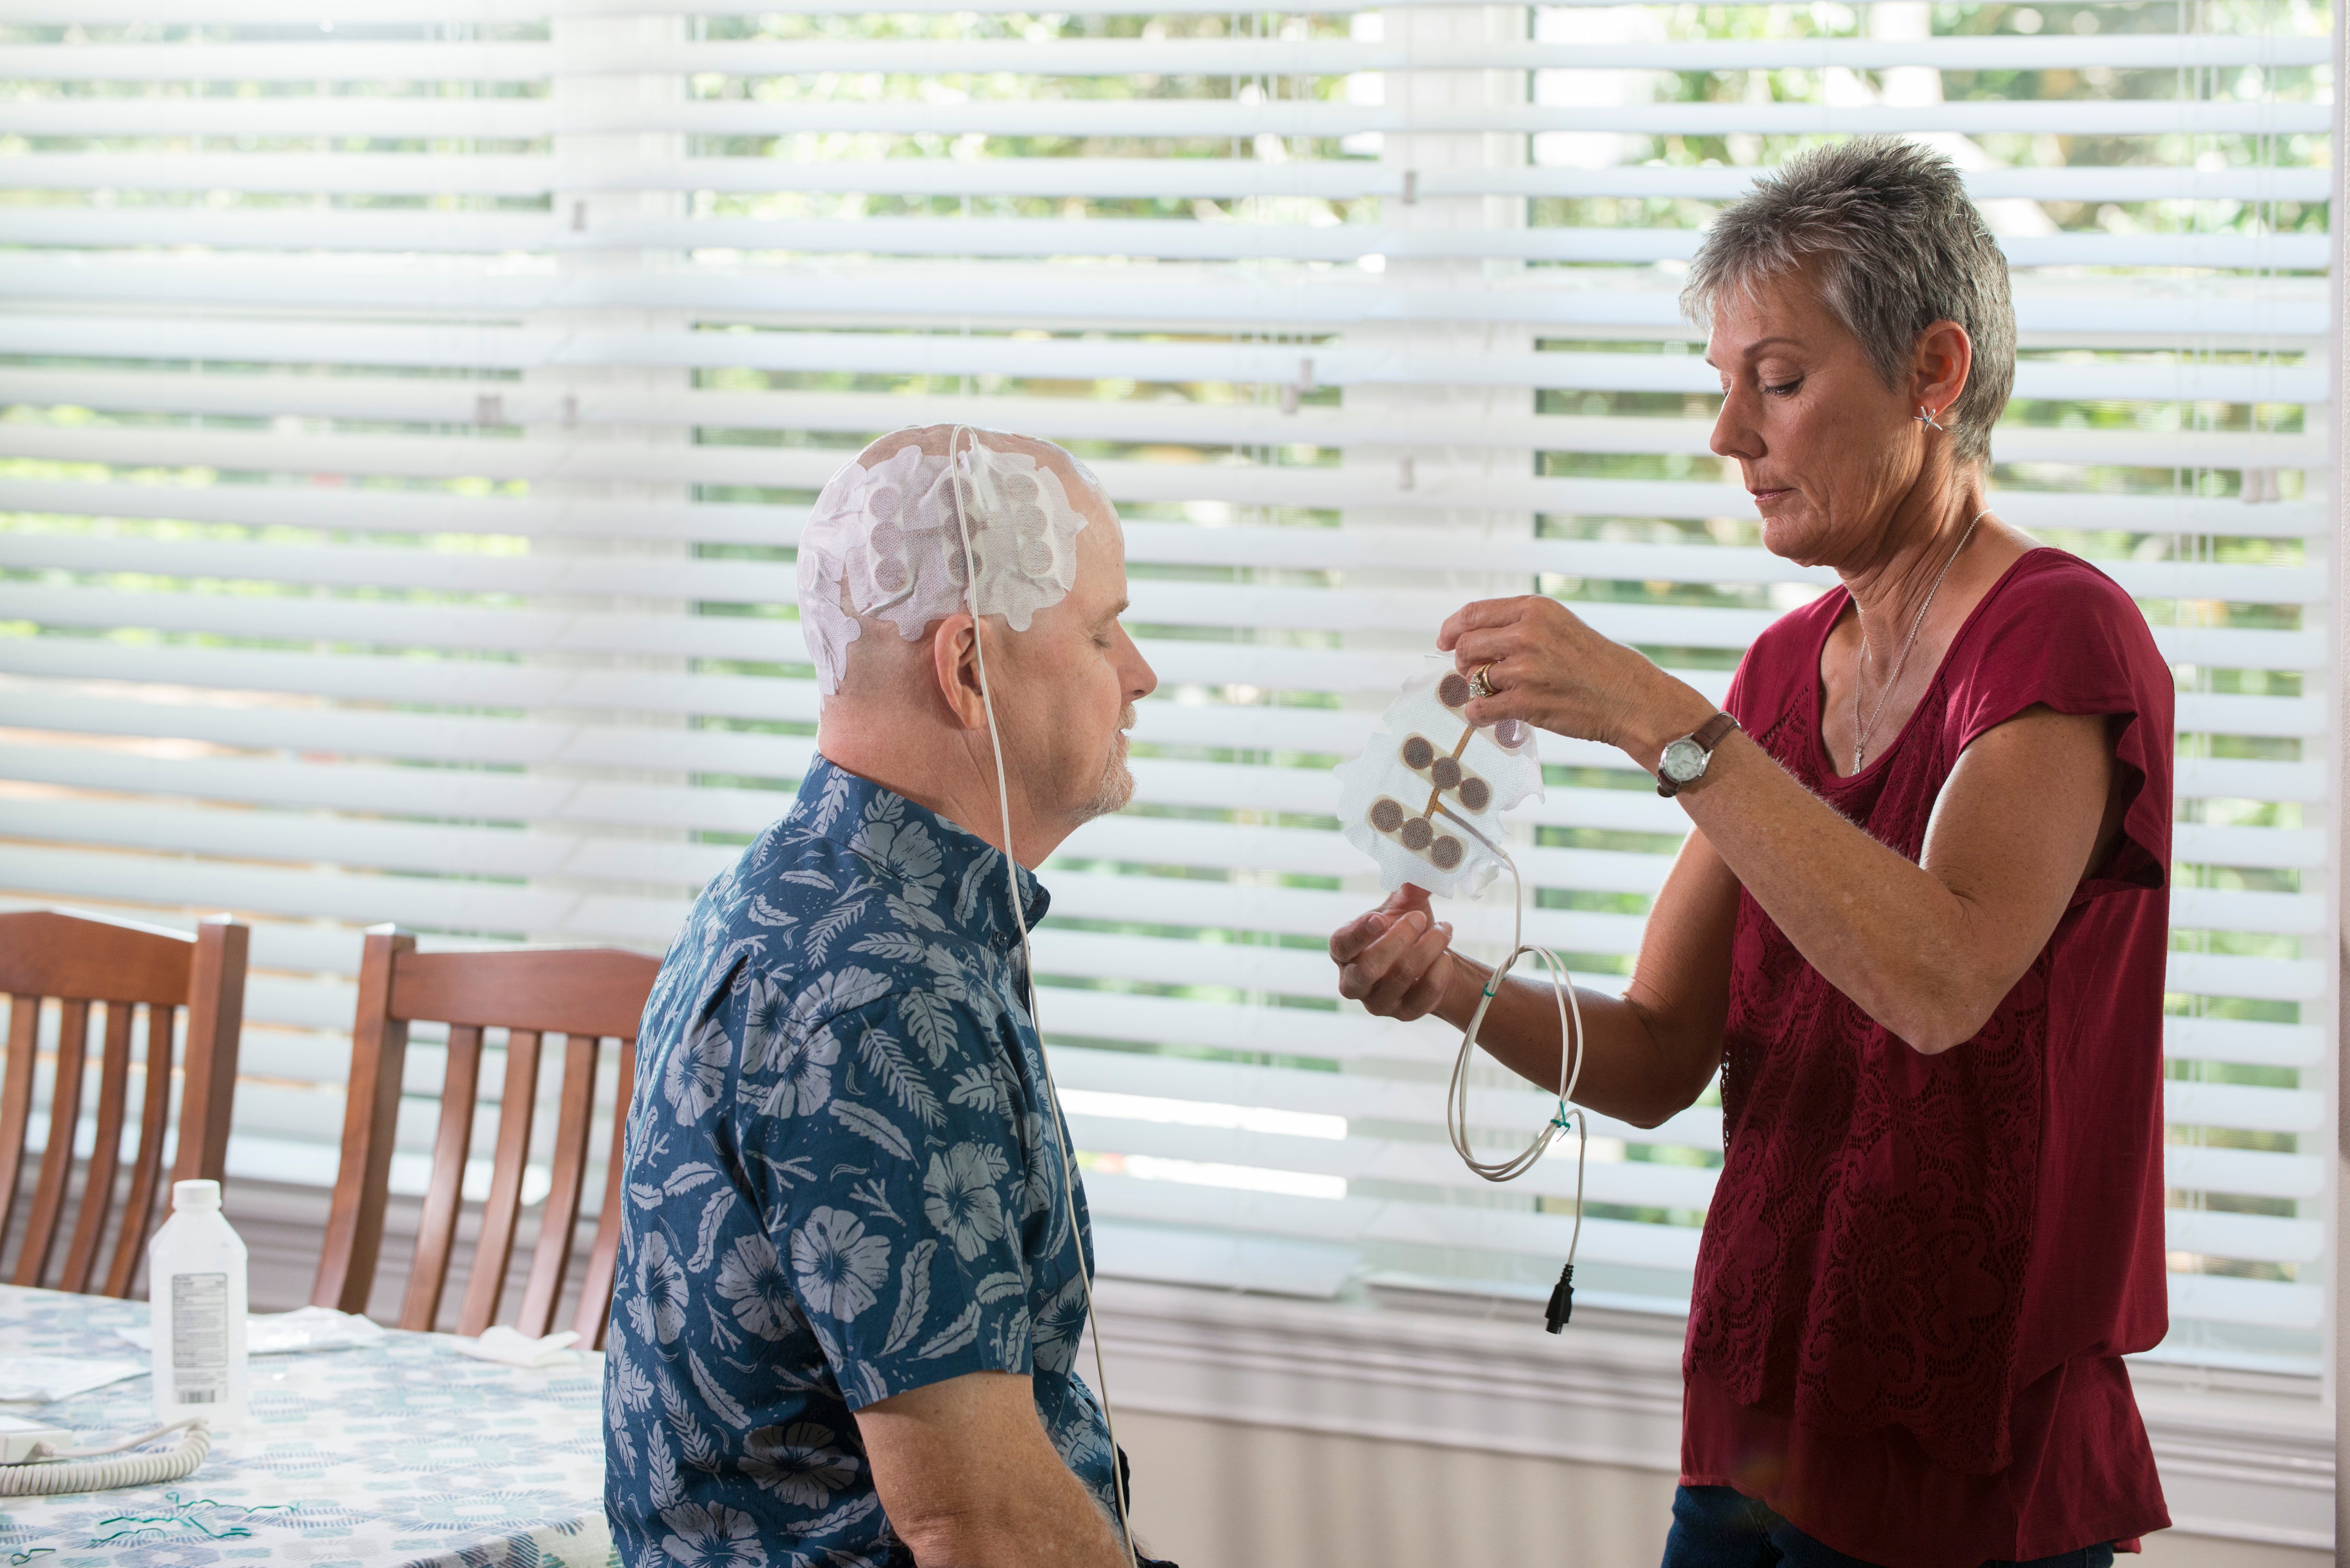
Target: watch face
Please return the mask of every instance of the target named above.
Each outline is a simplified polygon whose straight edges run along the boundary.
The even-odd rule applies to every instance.
[[[1678,783],[1687,783],[1700,775],[1708,759],[1706,751],[1692,740],[1685,737],[1670,743],[1665,750],[1660,760],[1660,771]]]

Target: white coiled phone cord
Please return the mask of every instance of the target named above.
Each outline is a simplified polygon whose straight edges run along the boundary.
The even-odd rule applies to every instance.
[[[966,570],[966,593],[973,621],[974,651],[993,759],[1010,909],[1019,935],[1029,1014],[1035,1032],[1049,1104],[1045,1119],[1051,1127],[1064,1174],[1064,1191],[1072,1247],[1076,1249],[1107,1432],[1111,1447],[1112,1491],[1128,1568],[1139,1568],[1128,1511],[1126,1491],[1089,1272],[1086,1264],[1076,1200],[1076,1182],[1074,1165],[1062,1129],[1057,1092],[1041,1037],[1028,929],[1017,880],[1018,867],[1012,852],[1012,831],[1003,754],[989,685],[976,593],[980,574],[969,531],[970,494],[953,460],[958,441],[968,434],[976,462],[977,436],[968,426],[958,425],[951,434],[948,455],[949,473],[957,475],[957,518]]]
[[[1519,869],[1507,851],[1451,809],[1440,804],[1437,809],[1474,837],[1509,867],[1514,888],[1513,949],[1486,981],[1457,1054],[1448,1089],[1447,1125],[1452,1146],[1468,1168],[1492,1183],[1509,1182],[1535,1167],[1571,1119],[1578,1135],[1574,1227],[1566,1261],[1566,1279],[1570,1279],[1580,1234],[1587,1134],[1586,1116],[1572,1101],[1584,1062],[1584,1031],[1576,994],[1563,961],[1552,950],[1523,941],[1523,889]],[[1512,1158],[1492,1161],[1481,1160],[1471,1149],[1468,1133],[1468,1070],[1482,1023],[1507,974],[1521,956],[1530,954],[1543,962],[1552,982],[1559,1013],[1561,1059],[1556,1111],[1525,1149]]]
[[[36,1445],[26,1460],[0,1466],[0,1496],[14,1497],[84,1492],[146,1485],[183,1478],[197,1469],[210,1451],[211,1433],[203,1418],[192,1418],[160,1428],[111,1445],[92,1449],[53,1449],[45,1444]],[[151,1453],[126,1452],[182,1429],[187,1435],[172,1448]]]

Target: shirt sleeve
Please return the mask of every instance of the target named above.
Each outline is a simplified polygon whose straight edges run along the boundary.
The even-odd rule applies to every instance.
[[[1005,1112],[1012,1091],[995,1034],[965,1005],[920,990],[835,998],[853,1003],[810,1025],[807,997],[767,997],[755,981],[744,994],[743,1050],[734,1112],[745,1174],[758,1194],[792,1298],[816,1335],[850,1408],[974,1371],[1032,1374],[1027,1286],[1018,1220],[1029,1174],[1015,1123]]]
[[[2163,888],[2170,858],[2175,686],[2141,612],[2122,588],[2085,562],[2052,550],[2044,562],[2027,562],[1985,610],[1976,656],[1952,681],[1946,720],[1949,753],[1955,758],[1981,735],[2037,705],[2074,715],[2108,717],[2125,804],[2121,841],[2099,876],[2084,879],[2074,901],[2112,891]]]

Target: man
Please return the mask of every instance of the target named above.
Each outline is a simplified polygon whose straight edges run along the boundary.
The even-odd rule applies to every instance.
[[[800,544],[802,624],[823,695],[817,750],[793,809],[704,892],[666,961],[647,1011],[627,1138],[627,1203],[607,1364],[608,1510],[624,1562],[697,1568],[791,1568],[820,1563],[1107,1568],[1126,1563],[1106,1417],[1075,1371],[1091,1258],[1081,1195],[1065,1183],[1065,1138],[1029,1007],[1022,930],[1044,917],[1046,896],[1030,873],[1076,826],[1130,798],[1124,731],[1157,680],[1118,622],[1127,597],[1118,516],[1084,465],[1050,442],[934,426],[882,437],[826,487]],[[981,619],[963,607],[975,556]]]

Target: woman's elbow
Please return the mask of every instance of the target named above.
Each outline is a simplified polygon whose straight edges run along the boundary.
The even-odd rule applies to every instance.
[[[1607,1107],[1607,1113],[1617,1119],[1646,1131],[1659,1127],[1693,1105],[1701,1097],[1713,1076],[1711,1064],[1704,1075],[1692,1082],[1652,1085],[1638,1095]]]
[[[1996,1011],[1997,996],[1986,1002],[1977,992],[1982,988],[1967,988],[1963,992],[1955,988],[1917,997],[1911,1004],[1892,1009],[1877,1020],[1888,1032],[1919,1055],[1939,1056],[1975,1038]]]

